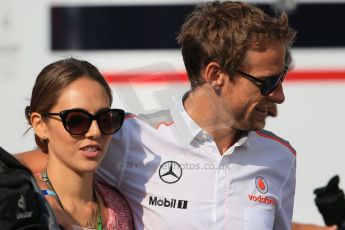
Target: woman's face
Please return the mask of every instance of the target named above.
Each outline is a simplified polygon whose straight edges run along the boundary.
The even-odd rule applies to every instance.
[[[89,129],[85,134],[79,135],[73,135],[66,131],[59,116],[50,116],[45,118],[44,122],[45,128],[45,135],[48,139],[48,148],[49,160],[47,164],[54,163],[54,167],[58,167],[60,165],[63,167],[67,167],[79,173],[92,172],[97,168],[103,158],[110,141],[111,135],[102,134],[95,119],[93,120]],[[82,109],[93,115],[102,110],[109,107],[109,98],[105,89],[96,81],[86,77],[82,77],[73,82],[65,89],[61,92],[56,104],[49,112],[54,113],[58,113],[61,111],[71,109]]]

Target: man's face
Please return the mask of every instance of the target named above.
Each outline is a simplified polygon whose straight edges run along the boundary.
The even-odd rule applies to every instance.
[[[224,85],[221,91],[221,99],[223,104],[223,108],[227,110],[227,114],[234,118],[233,128],[246,131],[249,131],[261,129],[265,126],[265,121],[275,104],[280,104],[284,102],[285,98],[281,81],[274,91],[265,96],[261,94],[260,89],[261,84],[251,80],[237,72],[232,77],[233,80],[231,82],[229,76],[226,76]],[[265,45],[264,49],[254,50],[249,50],[246,55],[244,68],[238,70],[256,77],[260,79],[264,79],[269,77],[278,75],[284,71],[285,63],[284,59],[285,51],[283,44],[276,42]]]

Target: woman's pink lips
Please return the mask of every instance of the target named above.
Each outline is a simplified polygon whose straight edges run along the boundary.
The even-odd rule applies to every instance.
[[[82,152],[84,156],[91,158],[95,157],[100,154],[101,150],[102,149],[98,146],[86,146],[80,149]]]

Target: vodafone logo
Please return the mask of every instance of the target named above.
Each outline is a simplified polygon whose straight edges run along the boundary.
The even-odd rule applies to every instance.
[[[266,196],[259,195],[259,196],[252,194],[250,195],[248,195],[248,199],[253,202],[257,202],[268,205],[275,206],[276,204],[276,200],[270,197]]]
[[[248,197],[249,201],[254,202],[256,202],[272,206],[275,206],[277,202],[276,201],[274,198],[268,196],[262,195],[253,194],[249,194]],[[268,191],[268,184],[265,178],[261,176],[257,176],[259,177],[256,177],[255,182],[256,189],[262,194],[266,194]]]
[[[257,189],[260,193],[265,194],[268,192],[268,185],[266,181],[262,176],[258,176],[255,180],[255,184]]]

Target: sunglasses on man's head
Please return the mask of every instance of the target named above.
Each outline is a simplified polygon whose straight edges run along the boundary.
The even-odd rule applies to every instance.
[[[122,125],[124,120],[125,114],[124,110],[120,109],[108,109],[102,110],[97,113],[93,115],[86,111],[81,109],[68,109],[70,110],[65,110],[58,113],[44,113],[43,116],[60,116],[61,120],[66,131],[73,135],[82,135],[88,132],[93,120],[96,120],[99,128],[102,134],[110,135],[116,132],[120,129]]]
[[[279,84],[279,83],[283,81],[287,73],[289,67],[285,66],[284,71],[278,75],[264,78],[258,78],[244,72],[237,70],[237,72],[241,74],[244,77],[257,83],[259,83],[258,87],[260,88],[260,91],[263,96],[267,96],[275,90]]]

